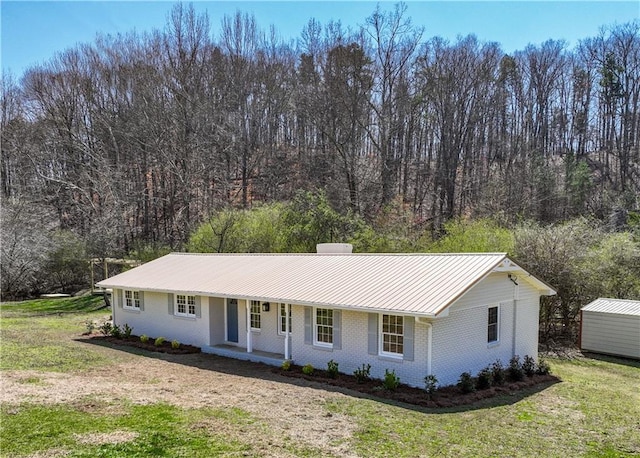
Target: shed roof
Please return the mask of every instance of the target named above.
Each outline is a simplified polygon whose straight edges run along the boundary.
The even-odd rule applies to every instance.
[[[493,271],[516,272],[544,294],[555,294],[554,290],[510,261],[505,253],[457,254],[197,254],[173,253],[98,283],[102,287],[167,292],[181,292],[220,297],[231,297],[276,302],[393,312],[427,316],[434,316],[450,305],[477,283]]]
[[[613,299],[609,298],[599,298],[580,309],[584,311],[627,315],[640,316],[640,301],[636,300]]]

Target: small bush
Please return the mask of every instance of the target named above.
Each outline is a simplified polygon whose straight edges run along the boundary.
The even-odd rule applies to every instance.
[[[524,371],[518,355],[514,355],[510,360],[508,369],[507,369],[509,380],[514,381],[519,381],[523,380],[524,376]]]
[[[540,375],[547,375],[551,373],[551,370],[549,364],[545,361],[541,359],[538,362],[537,366],[536,373]]]
[[[459,380],[457,385],[463,393],[471,393],[476,390],[474,380],[469,372],[463,372],[460,376]]]
[[[176,349],[180,348],[180,344],[181,345],[179,341],[174,339],[171,343],[171,347],[174,349]]]
[[[493,373],[491,367],[488,366],[483,369],[477,374],[476,383],[476,389],[481,390],[489,389],[493,382]]]
[[[361,368],[357,368],[353,373],[355,378],[358,383],[363,383],[369,380],[370,378],[370,373],[371,365],[367,363],[366,367],[363,363]]]
[[[107,321],[108,322],[104,322],[99,328],[100,332],[105,336],[107,336],[111,335],[112,327],[112,326],[111,322]]]
[[[163,337],[159,337],[155,339],[154,345],[158,347],[163,345],[166,339]]]
[[[428,375],[424,377],[425,387],[425,391],[426,391],[429,398],[434,394],[437,389],[438,385],[438,381],[436,377],[433,375]]]
[[[338,374],[338,368],[339,364],[333,360],[330,360],[327,364],[327,371],[328,375],[332,378],[336,378]]]
[[[307,364],[302,367],[302,372],[306,375],[312,375],[314,371],[314,368],[311,364]]]
[[[281,369],[284,371],[289,371],[291,367],[291,362],[290,360],[286,360],[282,362]]]
[[[528,355],[525,355],[522,366],[522,368],[526,376],[531,377],[536,374],[536,362],[534,358]]]
[[[387,390],[393,391],[396,390],[400,383],[400,379],[395,373],[395,369],[390,372],[385,368],[385,373],[383,381],[383,387]]]
[[[94,321],[92,320],[86,320],[85,323],[86,330],[86,334],[91,335],[96,328],[96,325]]]
[[[122,331],[118,325],[113,325],[111,328],[111,330],[110,335],[115,338],[119,339],[122,338]]]
[[[504,368],[500,360],[496,360],[491,366],[492,376],[492,382],[494,386],[499,386],[504,384],[506,378]]]
[[[133,330],[129,325],[125,323],[122,330],[122,334],[125,339],[129,339],[131,335]]]
[[[149,341],[149,337],[147,335],[143,334],[140,337],[140,341],[143,343],[147,343]]]

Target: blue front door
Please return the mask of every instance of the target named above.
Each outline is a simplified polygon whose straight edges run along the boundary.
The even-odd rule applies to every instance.
[[[238,304],[237,299],[227,299],[227,341],[232,342],[238,342]]]

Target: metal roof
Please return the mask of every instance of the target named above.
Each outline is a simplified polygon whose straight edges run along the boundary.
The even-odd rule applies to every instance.
[[[98,283],[102,287],[167,292],[187,292],[199,295],[236,298],[377,311],[391,311],[415,315],[434,316],[446,308],[492,271],[507,269],[521,274],[526,272],[508,260],[505,253],[459,254],[200,254],[172,253]],[[529,275],[526,279],[544,294],[556,294],[549,286]]]
[[[599,298],[580,309],[584,311],[608,313],[615,314],[640,316],[640,301],[636,300],[629,300],[605,298]]]

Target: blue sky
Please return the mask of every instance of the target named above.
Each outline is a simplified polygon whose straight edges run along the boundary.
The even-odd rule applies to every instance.
[[[424,38],[440,36],[453,41],[459,35],[476,34],[481,41],[497,41],[507,53],[522,49],[528,44],[539,44],[549,39],[565,39],[572,48],[580,39],[595,36],[601,26],[627,22],[640,18],[640,0],[606,1],[491,1],[424,0],[405,2],[414,24],[425,26]],[[1,62],[3,70],[9,69],[18,77],[30,66],[46,61],[56,53],[80,43],[93,42],[97,33],[114,34],[134,31],[143,32],[164,27],[168,13],[175,1],[20,1],[0,0],[1,26]],[[314,17],[324,25],[331,20],[340,20],[344,26],[359,26],[375,10],[376,2],[356,1],[194,1],[194,6],[198,12],[208,12],[214,36],[218,36],[221,18],[238,10],[254,14],[260,27],[266,31],[272,23],[283,38],[295,40],[310,18]],[[395,2],[380,1],[381,8],[391,10]]]

